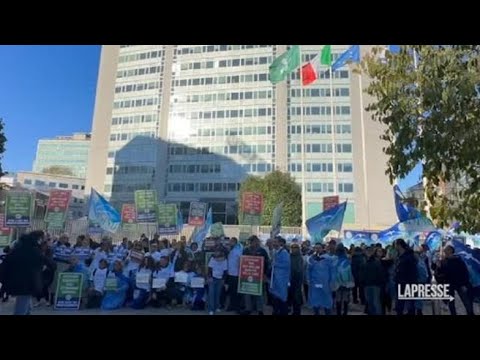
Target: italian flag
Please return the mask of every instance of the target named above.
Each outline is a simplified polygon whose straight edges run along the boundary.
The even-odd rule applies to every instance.
[[[331,52],[331,45],[325,45],[322,50],[320,54],[316,56],[308,63],[302,67],[302,82],[304,86],[308,85],[316,81],[319,77],[320,69],[322,65],[331,66],[332,61]]]

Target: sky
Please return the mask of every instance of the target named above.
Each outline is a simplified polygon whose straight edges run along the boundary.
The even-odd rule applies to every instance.
[[[101,45],[56,45],[10,46],[0,45],[0,118],[4,119],[7,142],[2,166],[5,172],[31,171],[35,155],[38,140],[42,138],[51,138],[61,135],[69,135],[75,132],[89,132],[91,128]],[[408,177],[399,183],[402,190],[416,184],[420,179],[421,167],[417,167]]]
[[[10,46],[0,45],[0,116],[4,121],[7,140],[6,149],[2,163],[3,170],[13,172],[32,169],[37,143],[40,138],[50,138],[60,135],[69,135],[75,132],[89,132],[91,127],[101,46],[97,45],[56,45],[48,46],[34,45]]]

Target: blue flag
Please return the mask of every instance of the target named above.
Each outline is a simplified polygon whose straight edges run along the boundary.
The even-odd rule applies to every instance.
[[[442,233],[439,231],[433,231],[429,233],[428,234],[424,243],[428,246],[429,250],[434,252],[440,249],[442,242]]]
[[[400,229],[400,223],[397,223],[391,227],[378,233],[378,238],[379,242],[386,244],[390,244],[394,241],[399,238],[404,238],[404,240],[407,236],[406,232]]]
[[[212,209],[210,208],[207,214],[206,219],[204,224],[196,230],[192,237],[193,242],[197,242],[199,249],[201,249],[201,247],[205,238],[206,238],[211,226],[213,225]]]
[[[346,246],[350,246],[351,244],[358,245],[364,244],[369,246],[374,244],[379,241],[378,232],[368,231],[362,231],[344,230],[344,239],[342,242]]]
[[[400,52],[400,45],[387,45],[387,50],[392,53],[395,54],[401,53]]]
[[[350,61],[351,62],[360,63],[360,46],[358,45],[353,45],[348,49],[333,63],[331,68],[332,72],[337,70],[345,65]]]
[[[112,233],[116,233],[121,224],[121,217],[119,213],[108,201],[92,188],[90,198],[88,218],[89,220],[89,233],[96,233],[104,231]]]
[[[417,218],[422,217],[421,213],[414,207],[408,204],[403,204],[402,201],[404,198],[402,193],[396,184],[394,187],[394,192],[395,204],[397,216],[400,222],[403,222],[408,220]]]
[[[307,228],[314,241],[321,241],[322,238],[328,234],[329,231],[333,230],[340,231],[343,224],[344,216],[346,210],[347,202],[344,202],[307,220],[306,223]]]
[[[177,230],[180,235],[181,233],[184,225],[183,221],[183,217],[181,212],[179,208],[177,211]]]
[[[470,277],[471,282],[473,287],[480,286],[480,253],[477,249],[473,250],[461,242],[453,239],[451,243],[455,250],[456,255],[460,256],[465,263],[469,271]]]

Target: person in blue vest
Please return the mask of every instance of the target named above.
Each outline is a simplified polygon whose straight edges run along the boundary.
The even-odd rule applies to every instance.
[[[121,308],[125,304],[127,292],[130,286],[130,282],[128,278],[123,274],[123,266],[121,261],[117,260],[114,263],[113,272],[109,274],[109,277],[115,277],[117,280],[117,286],[116,290],[111,291],[107,291],[103,299],[101,307],[102,310],[113,310]]]
[[[313,309],[315,315],[320,315],[320,310],[324,309],[326,315],[331,315],[333,304],[332,289],[334,286],[335,281],[334,274],[334,267],[331,256],[325,253],[324,249],[321,243],[316,243],[314,249],[314,253],[309,258],[307,267],[309,282],[309,293],[308,300],[309,304]]]
[[[71,253],[71,255],[76,257],[80,262],[86,266],[89,266],[89,262],[91,261],[93,255],[93,251],[90,247],[89,239],[87,239],[84,235],[80,235],[77,239],[77,243],[74,247]]]
[[[270,286],[270,292],[273,298],[273,315],[279,315],[283,316],[288,315],[288,306],[287,302],[288,298],[288,290],[290,279],[290,270],[291,265],[290,260],[290,255],[286,247],[286,240],[280,237],[276,237],[273,241],[273,245],[275,250],[275,255],[272,267],[272,278]]]

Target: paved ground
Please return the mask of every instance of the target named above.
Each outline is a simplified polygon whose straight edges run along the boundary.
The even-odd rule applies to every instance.
[[[34,308],[32,312],[33,315],[145,315],[191,315],[196,316],[203,315],[207,315],[207,312],[199,311],[192,311],[178,306],[169,310],[167,309],[163,309],[147,308],[143,310],[136,310],[128,308],[124,308],[113,311],[91,310],[67,311],[61,311],[53,310],[51,307],[41,306],[40,307]],[[13,312],[13,306],[14,302],[11,298],[10,301],[6,303],[0,303],[0,315],[11,315]],[[359,305],[351,304],[349,315],[364,315],[363,311],[363,307]],[[427,302],[424,306],[424,315],[432,315],[432,306],[431,302]],[[302,310],[302,315],[312,315],[312,311],[305,306]],[[460,315],[465,313],[463,306],[457,302],[457,308]],[[449,314],[447,306],[439,306],[442,310],[442,315],[447,315]],[[234,313],[221,311],[218,315],[235,315]],[[265,307],[265,314],[271,314],[271,307]],[[476,314],[480,314],[480,306],[476,303]]]

